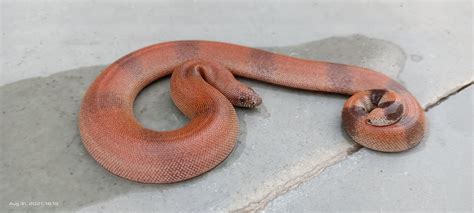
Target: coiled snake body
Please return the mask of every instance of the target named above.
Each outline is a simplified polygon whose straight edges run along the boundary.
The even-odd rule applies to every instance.
[[[425,123],[424,112],[414,97],[402,86],[383,74],[363,68],[340,64],[299,59],[246,47],[224,43],[204,41],[177,41],[158,44],[141,49],[123,57],[106,68],[91,85],[84,96],[79,115],[79,127],[82,141],[90,155],[107,170],[123,178],[144,183],[168,183],[186,180],[204,173],[215,167],[229,155],[235,146],[238,133],[238,122],[236,113],[232,105],[243,107],[254,107],[261,103],[260,97],[251,89],[235,79],[234,75],[258,80],[284,86],[308,90],[352,95],[344,105],[342,112],[343,127],[349,136],[356,142],[371,149],[387,152],[396,152],[410,149],[419,143],[425,132]],[[172,131],[156,131],[145,128],[135,119],[133,112],[133,104],[136,97],[143,88],[152,82],[171,73],[171,96],[175,104],[191,121],[183,127]]]

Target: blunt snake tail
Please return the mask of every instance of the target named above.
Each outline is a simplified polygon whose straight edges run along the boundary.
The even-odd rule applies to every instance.
[[[369,69],[354,66],[318,61],[305,60],[233,44],[207,41],[174,41],[149,46],[126,55],[105,68],[90,86],[85,94],[80,110],[78,123],[83,144],[91,156],[108,171],[125,179],[145,183],[171,183],[186,180],[200,175],[214,168],[230,154],[236,144],[239,129],[237,116],[234,106],[243,107],[256,107],[263,101],[254,90],[236,80],[234,76],[238,76],[288,87],[314,91],[344,94],[350,96],[342,108],[342,125],[347,134],[356,142],[370,149],[385,152],[400,152],[418,145],[426,132],[426,123],[423,109],[414,97],[402,85],[383,74]],[[133,112],[133,103],[140,91],[154,81],[171,74],[171,97],[175,104],[190,120],[184,127],[170,131],[157,131],[145,128],[136,119]]]

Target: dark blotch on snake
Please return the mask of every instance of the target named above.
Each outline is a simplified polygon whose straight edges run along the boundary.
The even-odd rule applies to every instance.
[[[381,103],[380,103],[376,106],[379,108],[384,108],[388,107],[394,103],[394,101],[389,101]]]
[[[370,90],[370,99],[371,103],[375,106],[378,106],[378,104],[380,101],[380,100],[386,92],[386,90],[376,89],[372,90]]]
[[[143,67],[142,62],[136,57],[132,57],[131,55],[128,57],[123,59],[123,60],[119,65],[120,69],[126,70],[134,73],[135,74],[141,74]]]
[[[342,93],[349,93],[353,83],[352,71],[346,66],[342,65],[343,64],[328,63],[326,68],[327,78],[328,83],[330,83],[332,88],[339,88],[335,90],[337,90]]]
[[[274,61],[274,54],[269,52],[256,49],[251,49],[249,56],[250,62],[250,66],[265,78],[270,78],[273,74],[274,72],[277,68]]]
[[[199,42],[195,41],[188,41],[184,42],[181,42],[177,43],[175,48],[175,52],[179,60],[183,61],[195,58],[197,58],[199,54]]]
[[[394,104],[396,108],[394,110],[389,108],[388,108],[384,111],[385,117],[389,120],[393,121],[394,120],[398,120],[402,115],[404,111],[403,105],[397,102],[394,103]]]

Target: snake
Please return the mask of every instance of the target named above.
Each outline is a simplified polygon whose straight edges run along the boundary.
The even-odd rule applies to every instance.
[[[335,93],[349,96],[342,109],[342,128],[354,142],[370,149],[382,152],[400,152],[414,147],[420,143],[426,132],[426,124],[424,111],[414,96],[398,82],[379,72],[366,68],[343,64],[297,58],[240,45],[213,41],[185,40],[159,43],[139,49],[120,58],[105,68],[90,85],[84,95],[78,115],[78,126],[83,145],[92,158],[106,170],[113,174],[128,180],[143,183],[174,183],[190,179],[210,171],[226,159],[234,150],[239,132],[238,118],[234,107],[252,108],[262,104],[262,99],[253,89],[237,80],[237,76],[286,87],[312,91],[322,93]],[[175,105],[189,120],[183,127],[174,130],[160,131],[144,127],[136,118],[133,109],[135,99],[145,87],[159,79],[170,75],[170,96]]]

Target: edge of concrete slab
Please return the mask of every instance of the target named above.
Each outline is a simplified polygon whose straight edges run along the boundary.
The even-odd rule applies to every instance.
[[[254,212],[264,210],[269,203],[280,196],[296,188],[305,182],[321,174],[324,170],[328,168],[336,165],[351,155],[361,150],[366,148],[356,144],[354,146],[348,149],[346,153],[341,153],[333,157],[314,167],[308,172],[296,177],[282,185],[277,186],[275,190],[268,194],[260,200],[254,201],[249,203],[244,207],[232,210],[234,212]],[[466,83],[459,86],[455,87],[448,92],[438,98],[432,103],[427,104],[424,108],[425,112],[427,112],[433,108],[437,107],[451,97],[472,86],[474,82],[471,80]]]

